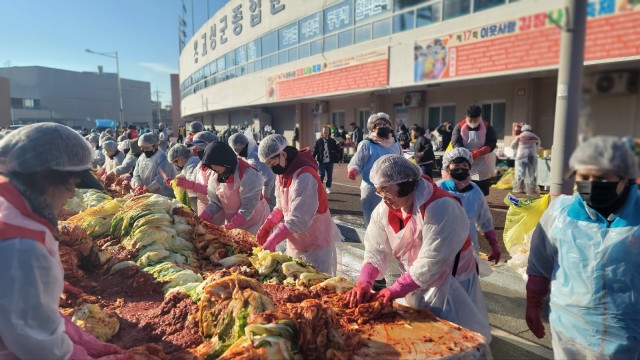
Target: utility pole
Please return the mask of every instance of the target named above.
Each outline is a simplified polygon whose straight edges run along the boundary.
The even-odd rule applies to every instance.
[[[158,124],[162,122],[161,104],[159,98],[159,94],[161,93],[156,87],[156,89],[154,92],[156,96],[157,108],[157,110]]]
[[[587,0],[566,0],[565,12],[566,20],[562,30],[555,113],[554,124],[554,132],[552,148],[551,175],[550,194],[553,199],[563,194],[569,195],[573,193],[574,179],[564,180],[567,174],[569,159],[577,144],[578,123],[584,60],[584,51],[587,5]]]

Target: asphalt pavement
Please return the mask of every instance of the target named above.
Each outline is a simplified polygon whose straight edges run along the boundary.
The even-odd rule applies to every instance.
[[[502,257],[499,264],[492,267],[494,273],[487,277],[481,278],[481,284],[488,309],[493,338],[490,346],[495,359],[553,359],[550,336],[538,340],[529,330],[524,319],[526,301],[525,282],[522,276],[505,263],[511,258],[500,240]],[[362,261],[364,248],[363,242],[365,229],[363,221],[359,187],[360,178],[354,181],[347,178],[347,163],[334,164],[333,182],[331,192],[328,196],[330,209],[333,219],[337,223],[346,241],[339,245],[339,262],[338,273],[353,280],[357,279]],[[501,239],[508,207],[503,201],[508,192],[504,190],[491,189],[491,193],[487,198],[494,220],[494,226],[499,239]],[[386,275],[387,282],[391,283],[401,274],[399,269],[395,263]],[[481,252],[490,253],[491,249],[486,242],[480,238]],[[545,326],[548,334],[548,324],[545,318]],[[438,179],[438,174],[434,172],[434,180]]]

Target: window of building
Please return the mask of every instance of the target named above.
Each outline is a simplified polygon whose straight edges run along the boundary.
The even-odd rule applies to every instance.
[[[243,64],[247,62],[247,57],[246,46],[239,46],[235,51],[235,58],[237,62],[238,65]]]
[[[298,44],[299,40],[298,32],[299,30],[298,23],[297,22],[283,27],[278,30],[279,38],[279,49],[281,50],[289,48]]]
[[[272,54],[278,50],[278,31],[274,31],[265,35],[261,38],[261,42],[262,56],[266,56]]]
[[[506,4],[506,0],[474,0],[474,12],[479,11]]]
[[[402,32],[408,30],[414,29],[414,23],[415,11],[411,10],[411,11],[396,15],[393,18],[393,32],[396,33]]]
[[[16,109],[22,109],[23,107],[23,99],[19,98],[11,98],[11,108]]]
[[[311,55],[315,55],[320,54],[323,52],[323,41],[322,39],[318,39],[311,42]]]
[[[298,47],[298,55],[300,59],[305,58],[310,56],[311,54],[311,47],[310,43],[305,43],[307,44],[303,44]]]
[[[385,18],[387,19],[380,20],[373,23],[373,38],[377,38],[390,35],[391,33],[392,27],[392,23],[391,18]]]
[[[343,111],[335,111],[337,112],[332,112],[332,123],[335,128],[339,127],[341,125],[345,126],[345,112]]]
[[[355,29],[355,42],[358,43],[370,40],[372,36],[372,29],[371,24],[365,24],[367,25],[360,26]]]
[[[247,50],[247,59],[248,61],[252,61],[257,59],[261,57],[261,43],[260,39],[258,39],[248,43],[246,46]]]
[[[439,127],[442,123],[447,122],[454,124],[456,123],[455,110],[455,105],[451,104],[446,105],[430,106],[428,109],[428,123],[427,127],[429,131],[432,131]]]
[[[264,69],[268,69],[270,67],[269,62],[269,58],[268,56],[261,59],[261,68]]]
[[[288,50],[288,61],[294,61],[298,59],[298,47],[295,47]]]
[[[273,67],[279,65],[279,57],[277,53],[269,56],[269,67]]]
[[[342,32],[338,34],[338,47],[341,48],[353,45],[354,41],[353,36],[353,30],[348,30]]]
[[[398,11],[407,8],[411,7],[432,1],[433,0],[395,0],[394,3],[394,11]]]
[[[324,42],[323,51],[327,52],[328,51],[335,50],[337,47],[337,37],[336,35],[332,35],[324,38]]]
[[[482,118],[490,123],[494,129],[496,133],[496,137],[500,139],[504,138],[505,130],[506,108],[506,102],[490,102],[488,103],[481,104],[482,110]]]
[[[35,100],[26,98],[27,99],[23,99],[23,105],[25,109],[34,109],[34,101]]]
[[[445,0],[443,6],[444,4],[444,20],[450,19],[469,14],[471,10],[471,0]]]
[[[284,64],[288,62],[288,52],[289,51],[285,50],[278,53],[278,63],[280,64]]]
[[[416,10],[416,27],[420,27],[432,24],[441,21],[440,16],[441,13],[440,8],[441,4],[437,3],[420,8]]]
[[[34,109],[41,109],[41,104],[40,99],[36,99],[32,100],[34,101]]]
[[[370,110],[366,109],[359,109],[358,112],[358,119],[357,123],[360,128],[364,133],[368,133],[367,124],[368,118],[369,118],[371,114]]]
[[[233,51],[229,51],[225,56],[225,60],[226,66],[227,68],[231,68],[237,64],[235,61],[235,52]]]

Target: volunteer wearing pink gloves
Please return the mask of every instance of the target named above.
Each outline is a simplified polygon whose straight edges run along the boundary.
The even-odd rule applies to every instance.
[[[0,295],[0,359],[125,359],[129,357],[118,346],[100,341],[77,326],[59,312],[59,298],[66,287],[56,236],[57,219],[55,215],[74,194],[76,188],[102,188],[99,182],[90,172],[93,160],[93,152],[89,144],[77,133],[67,126],[51,123],[41,123],[26,126],[14,131],[0,141]]]
[[[371,169],[370,178],[378,194],[383,200],[374,210],[364,238],[365,250],[363,267],[355,287],[344,296],[351,307],[373,299],[382,299],[386,303],[404,297],[408,305],[415,308],[429,309],[437,316],[482,334],[490,341],[490,328],[486,311],[482,314],[456,278],[456,273],[464,273],[477,279],[473,254],[469,252],[471,244],[467,217],[458,199],[438,187],[427,177],[422,175],[421,169],[402,156],[389,154],[383,156],[376,161]],[[371,290],[375,279],[385,274],[393,256],[398,261],[402,272],[401,277],[390,286],[374,294]]]
[[[201,214],[209,202],[207,191],[207,187],[210,179],[214,172],[208,168],[202,166],[202,161],[196,167],[195,171],[186,176],[177,175],[177,186],[188,190],[189,197],[196,197],[197,201],[195,209],[197,214]],[[207,131],[199,131],[192,137],[192,141],[187,140],[185,144],[188,148],[192,149],[195,155],[201,160],[204,158],[204,153],[207,146],[211,143],[218,140],[217,136],[211,132]],[[216,225],[223,225],[221,223]]]
[[[276,207],[258,232],[257,239],[264,249],[274,251],[277,245],[287,239],[287,255],[304,258],[319,270],[331,275],[335,275],[337,266],[337,258],[335,242],[343,239],[339,229],[332,219],[328,206],[326,193],[318,174],[318,165],[308,148],[299,151],[295,148],[287,145],[287,141],[282,135],[274,134],[268,136],[262,140],[259,146],[258,153],[260,160],[270,166],[273,172],[277,175],[276,186]]]

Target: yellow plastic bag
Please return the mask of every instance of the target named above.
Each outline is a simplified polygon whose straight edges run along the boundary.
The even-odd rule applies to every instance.
[[[177,178],[175,178],[171,181],[171,185],[175,195],[176,199],[180,201],[185,206],[189,207],[191,206],[188,194],[187,193],[186,189],[177,186]]]
[[[515,173],[514,172],[514,168],[509,168],[502,176],[498,182],[494,185],[491,186],[494,188],[500,189],[504,190],[507,190],[512,189],[514,180]]]
[[[525,235],[534,230],[540,219],[543,213],[547,209],[549,202],[549,194],[542,195],[539,199],[519,199],[510,193],[505,197],[504,201],[509,207],[506,217],[503,235],[503,239],[506,249],[511,249],[513,246],[523,244]]]

